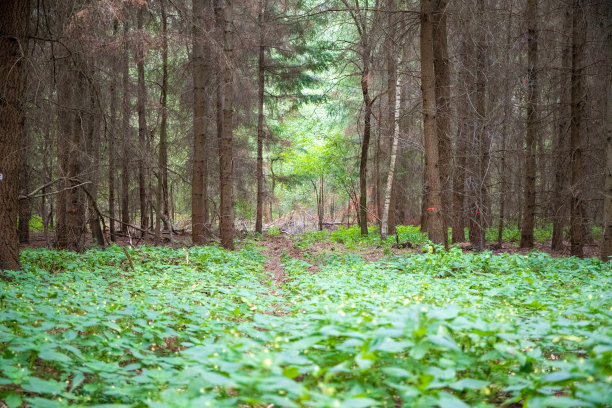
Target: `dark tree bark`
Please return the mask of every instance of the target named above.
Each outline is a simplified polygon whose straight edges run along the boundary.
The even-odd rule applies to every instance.
[[[262,234],[263,204],[264,193],[263,186],[263,165],[264,113],[265,66],[265,16],[266,0],[259,0],[259,14],[258,18],[259,32],[258,69],[258,115],[257,138],[257,165],[256,174],[257,182],[256,217],[255,232]]]
[[[427,180],[430,189],[428,213],[428,231],[430,240],[435,243],[445,245],[445,237],[444,224],[442,218],[443,211],[441,193],[441,185],[439,167],[439,141],[437,136],[436,113],[434,62],[433,47],[433,29],[432,25],[433,9],[432,0],[422,0],[420,16],[421,21],[420,38],[421,64],[421,85],[423,101],[424,130]]]
[[[149,228],[148,203],[147,191],[148,157],[147,129],[146,120],[146,93],[145,82],[144,59],[144,46],[142,38],[142,33],[144,22],[144,10],[146,6],[143,5],[138,8],[137,15],[137,25],[139,32],[139,39],[136,46],[136,53],[135,57],[137,65],[137,101],[138,123],[139,146],[138,163],[138,173],[139,191],[141,228],[144,232]],[[142,232],[143,236],[146,233]]]
[[[161,121],[160,125],[158,165],[156,200],[156,235],[161,244],[161,224],[163,221],[165,230],[170,230],[171,228],[168,222],[169,218],[168,203],[168,171],[167,173],[168,161],[167,128],[167,103],[168,81],[168,52],[167,21],[166,0],[160,0],[162,31],[162,73],[161,100]]]
[[[85,137],[85,142],[87,155],[88,173],[86,178],[90,183],[84,187],[87,191],[93,203],[97,203],[100,166],[100,150],[99,117],[97,113],[95,90],[90,82],[86,86],[88,98],[88,106],[87,110],[82,116],[82,121],[86,130]],[[105,242],[101,226],[101,221],[97,212],[90,206],[87,211],[89,225],[93,240],[101,247],[105,247]],[[93,79],[93,71],[90,75]]]
[[[527,129],[525,141],[526,147],[526,160],[524,184],[524,207],[520,246],[522,248],[533,248],[534,242],[534,226],[536,207],[536,154],[537,132],[537,99],[538,95],[537,78],[537,49],[538,45],[537,22],[537,0],[528,0],[526,14],[528,30],[528,35],[527,39],[528,47],[527,98]]]
[[[442,194],[442,218],[444,225],[444,231],[448,230],[448,226],[451,222],[450,211],[452,204],[451,177],[451,154],[450,121],[451,117],[450,106],[450,69],[448,55],[446,17],[447,0],[434,0],[432,17],[433,31],[433,47],[435,82],[436,114],[436,125],[439,147],[439,166]],[[445,234],[445,243],[447,244],[448,234]]]
[[[29,243],[29,227],[31,216],[31,198],[28,196],[30,184],[30,170],[28,164],[28,160],[29,156],[28,151],[28,135],[26,130],[23,135],[22,158],[22,163],[19,176],[19,194],[21,197],[19,201],[19,212],[18,233],[19,243]]]
[[[116,238],[115,219],[115,199],[116,189],[115,185],[116,179],[116,163],[115,158],[116,152],[115,141],[117,128],[115,124],[117,120],[117,82],[116,75],[112,75],[110,89],[110,112],[109,125],[107,129],[108,150],[109,158],[108,176],[109,192],[108,202],[109,210],[109,222],[110,238],[111,242],[115,242]]]
[[[571,118],[571,58],[572,40],[571,36],[572,28],[572,9],[568,6],[565,11],[565,20],[563,36],[564,42],[561,60],[562,65],[559,83],[559,95],[560,93],[558,128],[554,139],[555,174],[551,207],[552,212],[553,226],[551,249],[560,251],[563,247],[563,231],[567,220],[566,199],[567,193],[566,189],[567,179],[568,155],[567,148]]]
[[[122,79],[122,160],[121,167],[122,171],[121,178],[121,218],[122,224],[121,229],[124,233],[128,231],[128,225],[130,224],[129,207],[129,173],[131,156],[130,155],[130,118],[131,114],[130,93],[129,56],[129,45],[128,41],[129,29],[129,22],[126,20],[123,27]]]
[[[201,245],[207,241],[209,227],[208,204],[208,174],[206,141],[207,143],[206,121],[208,109],[207,85],[210,72],[208,64],[209,59],[205,57],[205,23],[204,15],[206,7],[206,0],[194,0],[193,5],[193,27],[192,31],[193,51],[193,160],[192,187],[192,239],[194,244]]]
[[[604,198],[604,206],[603,210],[604,218],[603,225],[604,223],[603,240],[601,246],[601,251],[600,256],[602,260],[609,261],[612,254],[612,73],[609,72],[607,77],[606,86],[607,95],[606,102],[605,127],[606,137],[606,156],[605,175]],[[609,31],[606,44],[608,61],[612,61],[612,31]],[[608,20],[612,20],[612,7],[608,7]]]
[[[58,103],[61,108],[58,117],[60,125],[59,145],[68,147],[66,149],[58,149],[59,154],[58,161],[60,169],[59,173],[64,179],[60,186],[62,190],[58,196],[57,209],[58,219],[56,231],[58,248],[80,252],[84,250],[86,230],[85,220],[85,198],[83,180],[81,180],[83,163],[81,150],[82,146],[83,107],[85,104],[83,98],[86,93],[86,83],[82,73],[76,68],[74,61],[66,57],[60,66],[62,70],[62,76],[58,91]]]
[[[584,48],[586,40],[586,28],[584,10],[584,0],[573,0],[572,49],[571,92],[571,112],[570,137],[571,159],[571,211],[570,215],[571,235],[571,254],[580,257],[584,257],[584,235],[583,206],[584,194],[582,190],[583,177],[582,162],[583,138],[581,127],[584,113],[585,98],[584,77]]]
[[[475,104],[475,139],[472,147],[477,156],[477,160],[473,160],[471,166],[472,179],[470,185],[470,198],[471,202],[469,224],[469,236],[471,245],[479,250],[484,249],[487,214],[486,202],[488,193],[487,182],[487,175],[490,157],[489,152],[490,143],[486,131],[486,80],[485,75],[486,59],[485,28],[478,26],[477,31],[476,69]],[[484,21],[484,0],[478,0],[477,21]]]
[[[223,247],[230,250],[234,250],[234,244],[233,240],[234,234],[233,191],[233,72],[234,53],[233,44],[233,9],[232,0],[226,0],[224,11],[224,55],[227,66],[225,67],[224,80],[223,132],[219,149],[220,159],[220,223],[221,243]]]
[[[0,171],[2,175],[0,182],[0,270],[19,270],[20,266],[17,230],[19,182],[19,172],[21,165],[21,148],[24,135],[24,118],[22,100],[25,90],[27,74],[25,59],[27,45],[29,6],[29,2],[21,0],[7,0],[0,2],[0,29],[2,33],[0,37],[0,76],[2,83],[0,90],[0,154]]]

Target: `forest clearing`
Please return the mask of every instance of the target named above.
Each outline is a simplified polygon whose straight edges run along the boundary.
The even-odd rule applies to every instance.
[[[382,407],[481,408],[612,407],[612,2],[601,0],[0,0],[0,408],[174,408],[191,407],[288,408]]]

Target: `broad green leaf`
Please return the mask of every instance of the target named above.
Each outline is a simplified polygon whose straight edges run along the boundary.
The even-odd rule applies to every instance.
[[[46,380],[40,379],[36,377],[30,377],[27,383],[23,384],[22,388],[28,391],[41,394],[58,394],[65,389],[67,384],[55,381],[56,380]]]

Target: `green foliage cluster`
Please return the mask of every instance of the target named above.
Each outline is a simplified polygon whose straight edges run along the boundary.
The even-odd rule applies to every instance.
[[[301,249],[307,249],[311,247],[314,243],[326,241],[329,238],[330,234],[329,230],[324,229],[322,230],[317,230],[307,231],[299,236],[298,240],[295,244],[295,246]]]
[[[336,254],[325,258],[318,274],[311,275],[308,262],[282,256],[287,277],[281,288],[273,286],[264,271],[264,256],[253,250],[231,253],[210,246],[179,250],[146,247],[128,250],[134,269],[121,249],[91,250],[82,255],[46,250],[30,250],[23,253],[24,272],[11,274],[12,282],[0,281],[0,397],[12,408],[26,401],[31,408],[104,405],[108,407],[266,406],[301,407],[491,407],[523,401],[527,407],[609,407],[612,383],[612,267],[598,260],[556,259],[544,254],[494,256],[489,252],[463,254],[457,247],[447,252],[426,245],[424,253],[369,263],[356,254]]]
[[[428,242],[427,234],[420,232],[420,226],[404,226],[400,225],[396,226],[397,237],[395,234],[387,236],[386,240],[383,243],[380,238],[380,232],[378,227],[370,225],[368,228],[368,236],[362,236],[359,226],[352,226],[348,228],[341,226],[337,230],[332,232],[330,237],[332,241],[345,244],[349,248],[354,248],[358,245],[381,245],[390,246],[397,242],[403,242],[410,241],[414,246],[422,245]]]
[[[546,243],[552,239],[553,227],[552,223],[549,223],[544,226],[534,228],[534,241],[540,243]],[[502,238],[503,242],[519,243],[521,238],[521,232],[517,225],[512,225],[510,226],[505,226],[502,233]],[[498,228],[494,227],[486,229],[486,242],[497,242],[498,232]],[[599,226],[591,226],[591,232],[593,239],[598,240],[602,238],[602,228]],[[566,227],[564,231],[565,236],[569,236],[569,227]],[[466,229],[466,237],[467,235],[467,227]]]

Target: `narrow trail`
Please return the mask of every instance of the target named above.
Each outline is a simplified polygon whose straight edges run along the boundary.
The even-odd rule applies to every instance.
[[[288,238],[281,236],[267,236],[264,240],[259,243],[263,248],[262,252],[267,259],[264,265],[264,270],[269,276],[274,286],[269,293],[275,296],[283,297],[286,301],[288,293],[282,287],[287,277],[287,274],[282,263],[282,255],[286,254],[291,257],[303,259],[303,254],[299,249],[295,248],[292,242]],[[281,304],[271,303],[269,309],[263,313],[279,316],[287,315],[287,308]]]

